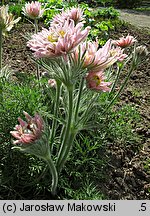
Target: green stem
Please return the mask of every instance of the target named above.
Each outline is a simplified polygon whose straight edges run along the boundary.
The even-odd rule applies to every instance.
[[[35,34],[39,33],[38,32],[38,20],[36,18],[34,21]],[[37,63],[36,72],[37,79],[39,82],[40,78],[39,65]],[[40,88],[40,83],[39,86]]]
[[[2,68],[2,29],[0,29],[0,71]]]
[[[84,79],[83,77],[80,83],[78,96],[76,105],[75,110],[75,122],[76,122],[78,114],[78,113],[80,102],[81,97],[84,84]]]
[[[112,94],[115,88],[119,78],[121,71],[122,68],[120,67],[118,67],[118,69],[116,77],[111,89],[110,94],[109,92],[109,96]]]
[[[108,98],[109,99],[112,94],[113,93],[115,88],[120,76],[121,71],[123,70],[126,65],[130,60],[132,56],[132,53],[127,59],[123,65],[119,66],[118,67],[117,75],[116,76],[115,80],[113,84],[110,92]]]
[[[73,130],[68,137],[68,139],[66,143],[65,148],[63,152],[63,155],[61,159],[60,164],[58,164],[57,169],[58,173],[60,173],[64,165],[67,160],[68,156],[72,146],[72,145],[76,134]]]
[[[111,101],[106,108],[102,114],[103,116],[104,112],[105,114],[107,110],[112,106],[114,102],[120,94],[126,85],[132,72],[135,68],[136,66],[134,60],[134,58],[132,64],[132,65],[124,81],[116,95],[115,95]]]
[[[35,30],[35,34],[39,33],[38,32],[38,20],[36,18],[34,21]]]
[[[50,155],[49,153],[48,157],[45,158],[45,162],[46,161],[48,165],[52,176],[52,180],[51,191],[52,195],[55,195],[56,193],[56,191],[58,183],[58,174],[55,166],[53,161],[52,160],[51,156]]]
[[[59,170],[59,167],[64,157],[64,153],[66,148],[66,146],[68,143],[68,141],[70,137],[71,125],[72,127],[71,122],[72,124],[73,107],[73,88],[72,86],[69,90],[68,88],[68,107],[69,105],[68,110],[68,116],[66,128],[65,128],[63,140],[59,151],[57,160],[56,162],[57,170]],[[66,157],[66,154],[65,155]]]
[[[54,107],[54,118],[52,124],[52,129],[50,142],[51,144],[51,151],[53,150],[53,146],[54,138],[56,133],[57,123],[57,119],[59,107],[60,96],[61,92],[61,84],[58,80],[56,83],[56,99]]]

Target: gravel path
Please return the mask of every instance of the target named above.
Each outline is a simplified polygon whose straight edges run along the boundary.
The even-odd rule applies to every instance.
[[[125,21],[136,27],[140,28],[144,28],[148,30],[149,32],[150,28],[150,13],[148,10],[146,14],[141,13],[143,12],[138,12],[131,10],[118,10],[120,13],[120,18]]]

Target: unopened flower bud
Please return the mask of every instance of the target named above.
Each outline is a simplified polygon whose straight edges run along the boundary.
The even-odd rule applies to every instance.
[[[48,83],[50,86],[51,87],[56,87],[56,83],[55,79],[50,79],[49,78]]]
[[[42,77],[50,78],[50,77],[49,73],[45,71],[45,72],[42,73]]]
[[[148,55],[148,51],[146,47],[147,46],[141,46],[143,45],[139,46],[136,48],[136,54],[141,58],[143,58],[147,56]]]

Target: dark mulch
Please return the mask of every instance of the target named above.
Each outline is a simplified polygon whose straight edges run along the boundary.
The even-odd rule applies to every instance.
[[[150,126],[149,122],[150,118],[150,108],[149,104],[150,88],[150,83],[149,79],[150,73],[150,61],[148,60],[141,64],[138,69],[132,74],[128,85],[126,89],[121,96],[121,100],[120,104],[130,104],[136,106],[141,115],[142,120],[140,124],[136,125],[134,129],[141,137],[140,142],[130,145],[127,143],[112,143],[108,146],[107,153],[110,159],[108,166],[106,171],[109,177],[103,184],[103,190],[106,195],[111,199],[150,199],[150,168],[148,172],[145,168],[145,162],[149,159],[150,153]],[[12,69],[16,72],[34,73],[35,69],[34,65],[31,61],[29,57],[29,51],[26,45],[26,40],[24,36],[28,31],[33,33],[33,30],[29,24],[22,25],[18,25],[18,27],[13,29],[10,35],[5,39],[4,46],[4,57],[3,59],[4,63],[10,64]],[[118,29],[118,32],[113,33],[112,36],[117,38],[123,34],[127,35],[129,33],[137,38],[139,44],[146,45],[150,51],[150,35],[145,32],[137,30],[134,27],[130,26],[128,27],[123,27],[122,29]],[[137,95],[133,94],[133,89],[139,92]]]

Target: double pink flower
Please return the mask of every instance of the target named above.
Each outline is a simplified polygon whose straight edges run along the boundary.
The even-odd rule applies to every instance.
[[[106,82],[105,80],[105,76],[103,72],[104,71],[94,72],[91,71],[91,73],[90,71],[86,77],[87,87],[92,90],[97,91],[101,91],[106,92],[110,91],[109,85],[110,87],[111,83],[112,82]]]
[[[84,21],[83,10],[82,12],[81,8],[77,7],[79,8],[72,7],[72,8],[65,11],[63,9],[62,13],[58,14],[55,16],[54,17],[51,23],[51,26],[58,25],[63,25],[64,23],[67,19],[72,20],[76,23],[74,24],[80,23],[78,22]]]
[[[44,122],[42,118],[37,114],[32,118],[28,113],[24,112],[23,112],[26,118],[27,122],[22,120],[21,118],[18,118],[20,125],[16,125],[14,129],[16,130],[10,132],[12,136],[16,138],[17,140],[12,143],[17,144],[28,144],[32,143],[40,138],[44,129]]]
[[[43,28],[43,30],[37,34],[34,34],[31,39],[31,40],[28,41],[27,45],[33,52],[34,50],[34,56],[38,58],[46,57],[48,58],[55,57],[68,54],[70,52],[86,38],[89,32],[90,28],[91,27],[87,27],[83,30],[82,31],[83,25],[82,21],[76,25],[75,24],[73,20],[72,20],[67,19],[63,25],[56,25],[49,28],[49,30]]]
[[[107,68],[114,64],[115,62],[119,61],[123,61],[127,56],[128,55],[124,54],[122,49],[118,47],[116,48],[113,47],[112,44],[111,40],[108,40],[105,45],[101,48],[98,48],[98,43],[96,42],[86,42],[82,44],[81,44],[80,48],[75,50],[74,55],[75,55],[75,59],[78,60],[80,55],[83,61],[83,67],[88,68],[88,70],[95,72],[98,72]]]
[[[41,5],[42,4],[36,1],[34,2],[32,1],[31,3],[26,3],[24,8],[23,6],[23,11],[25,15],[32,19],[36,19],[42,17],[44,12],[44,9],[42,9]]]
[[[120,40],[113,40],[112,42],[113,44],[123,48],[125,48],[129,46],[133,45],[133,43],[137,41],[133,36],[130,36],[129,33],[126,37],[122,37],[118,39]]]

